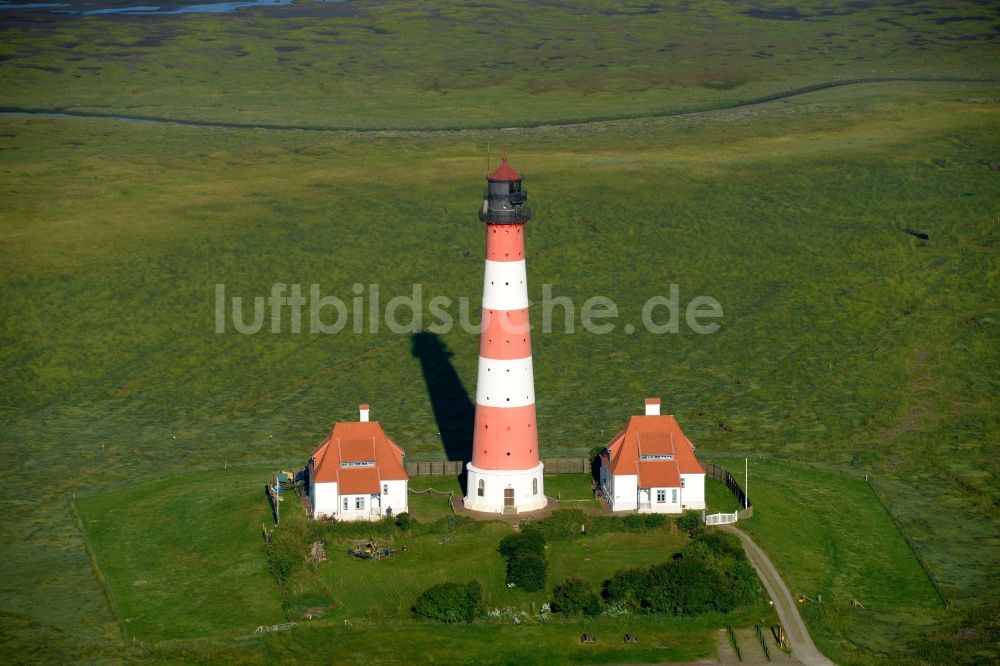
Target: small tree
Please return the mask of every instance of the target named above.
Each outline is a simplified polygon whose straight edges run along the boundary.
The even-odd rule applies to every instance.
[[[531,553],[510,557],[507,564],[507,582],[528,591],[537,591],[544,588],[547,574],[547,564],[544,557]]]
[[[461,622],[471,622],[484,613],[484,604],[481,584],[477,581],[471,581],[465,584],[453,583],[445,583],[433,586],[424,591],[417,599],[412,609],[415,614],[428,618],[448,623]]]
[[[582,613],[593,616],[601,613],[601,602],[588,581],[578,576],[571,576],[553,590],[552,611],[561,612],[567,615],[578,615]]]
[[[648,584],[648,575],[647,570],[640,568],[618,570],[610,579],[604,581],[602,592],[604,599],[609,603],[625,601],[633,608],[638,608],[642,592]]]

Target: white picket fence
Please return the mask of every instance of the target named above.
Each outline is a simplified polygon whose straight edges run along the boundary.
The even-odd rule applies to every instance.
[[[705,525],[718,525],[736,523],[738,520],[738,512],[732,513],[719,513],[705,516]]]

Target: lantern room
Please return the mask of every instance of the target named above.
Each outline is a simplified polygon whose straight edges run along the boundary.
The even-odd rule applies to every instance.
[[[489,224],[523,224],[530,220],[531,214],[530,208],[526,205],[527,195],[522,185],[522,176],[508,164],[506,156],[504,156],[499,167],[488,176],[488,182],[484,197],[483,204],[479,214],[480,220]]]

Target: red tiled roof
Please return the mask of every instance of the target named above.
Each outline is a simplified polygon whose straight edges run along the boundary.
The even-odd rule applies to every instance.
[[[407,480],[408,476],[403,466],[404,453],[401,448],[386,435],[377,421],[362,422],[342,422],[335,424],[330,435],[311,453],[310,474],[314,482],[339,482],[339,493],[379,493],[381,480]],[[341,467],[343,461],[350,462],[375,462],[373,467]],[[350,490],[346,488],[361,488],[358,490]]]
[[[375,462],[375,446],[374,437],[366,438],[341,438],[339,442],[340,461],[367,462]]]
[[[680,473],[675,460],[641,460],[638,464],[638,487],[647,488],[680,487]]]
[[[603,456],[612,474],[621,475],[637,474],[639,478],[639,487],[680,487],[680,474],[704,474],[704,470],[694,455],[693,446],[681,429],[673,415],[631,416],[627,427],[610,441]],[[640,459],[644,455],[673,455],[671,460]]]
[[[503,156],[499,167],[488,176],[488,180],[493,181],[511,181],[522,180],[521,175],[508,164],[506,156]]]
[[[377,467],[349,467],[339,469],[339,477],[338,494],[379,494],[381,490],[379,474]]]

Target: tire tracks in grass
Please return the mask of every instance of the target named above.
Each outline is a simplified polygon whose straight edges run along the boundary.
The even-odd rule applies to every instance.
[[[433,134],[464,131],[521,130],[548,127],[558,128],[610,122],[678,117],[718,111],[740,109],[840,87],[884,83],[904,82],[923,83],[1000,83],[1000,79],[965,77],[862,77],[821,82],[738,101],[683,110],[628,113],[587,116],[572,120],[538,120],[515,126],[507,126],[498,123],[478,125],[474,124],[433,127],[366,127],[307,125],[268,123],[213,122],[148,115],[123,115],[110,113],[79,111],[69,107],[32,107],[0,106],[0,116],[68,117],[172,125],[212,130],[241,130],[340,132],[355,134]]]

